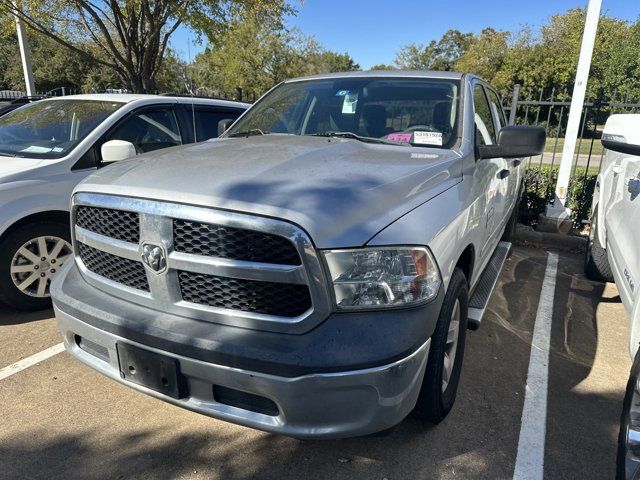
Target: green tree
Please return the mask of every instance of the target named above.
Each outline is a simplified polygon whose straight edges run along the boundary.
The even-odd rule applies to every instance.
[[[204,90],[217,95],[235,92],[238,87],[250,97],[257,97],[276,84],[289,78],[328,72],[356,70],[360,68],[348,54],[329,51],[325,49],[312,37],[305,36],[297,30],[288,29],[278,22],[266,22],[258,16],[248,16],[233,22],[222,34],[211,37],[210,43],[204,53],[197,56],[191,70],[192,75],[199,90]]]
[[[155,80],[161,69],[170,38],[180,25],[185,24],[199,31],[215,32],[223,29],[231,16],[240,12],[259,13],[267,17],[281,18],[283,14],[292,10],[286,0],[107,0],[102,1],[80,0],[23,0],[19,2],[12,0],[0,0],[0,15],[16,16],[31,29],[91,61],[115,71],[124,85],[130,90],[136,92],[153,92],[156,88]]]
[[[396,57],[395,64],[399,69],[422,70],[440,70],[449,71],[453,69],[455,64],[458,60],[467,50],[473,40],[473,35],[470,33],[463,33],[457,30],[448,30],[438,41],[432,40],[428,45],[420,44],[409,44],[401,48]]]
[[[503,90],[511,86],[511,79],[503,77],[503,68],[505,59],[509,50],[509,45],[510,33],[503,31],[497,31],[491,28],[484,28],[482,32],[473,39],[464,53],[455,63],[455,69],[464,72],[470,72],[480,76],[493,84],[498,88]]]

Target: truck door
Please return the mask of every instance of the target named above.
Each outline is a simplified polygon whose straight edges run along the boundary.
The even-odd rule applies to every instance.
[[[506,216],[505,205],[507,190],[507,185],[504,174],[507,167],[505,160],[501,158],[477,160],[475,178],[484,191],[483,193],[485,201],[486,242],[481,253],[483,259],[486,254],[490,254],[502,235],[503,218]],[[476,83],[474,90],[474,102],[476,133],[476,145],[492,145],[496,143],[496,129],[492,112],[484,88],[480,83]]]
[[[509,215],[512,209],[516,207],[517,201],[518,191],[523,171],[523,168],[519,168],[522,164],[522,159],[503,159],[507,172],[503,172],[504,178],[501,187],[505,195],[505,206],[504,215],[502,219],[502,225],[505,226]],[[497,93],[492,89],[485,86],[486,91],[496,127],[496,135],[507,124],[506,117]]]
[[[632,311],[632,306],[637,299],[640,286],[640,258],[637,247],[640,234],[640,157],[621,153],[608,152],[607,155],[620,156],[617,178],[611,199],[605,212],[606,239],[608,255],[620,294],[622,300],[628,311]]]

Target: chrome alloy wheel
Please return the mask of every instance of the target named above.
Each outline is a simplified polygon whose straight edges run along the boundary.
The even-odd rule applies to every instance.
[[[624,413],[625,421],[622,427],[624,434],[623,440],[625,443],[624,474],[624,478],[628,480],[636,480],[640,478],[640,380],[636,375],[636,378],[632,379],[634,388],[632,394],[631,403],[627,412]]]
[[[447,388],[450,379],[453,373],[458,344],[460,325],[460,301],[456,300],[451,317],[446,341],[443,365],[442,384],[442,391],[444,392]]]
[[[41,236],[25,242],[15,253],[10,263],[10,275],[15,286],[23,293],[32,297],[45,298],[49,297],[49,285],[54,275],[71,255],[73,247],[65,240],[55,236]]]

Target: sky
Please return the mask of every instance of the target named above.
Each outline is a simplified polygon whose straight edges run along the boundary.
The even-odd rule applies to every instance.
[[[544,23],[554,14],[564,12],[571,8],[586,6],[588,0],[453,0],[445,1],[423,0],[403,0],[399,2],[379,0],[305,0],[297,15],[288,19],[288,26],[298,28],[305,34],[314,36],[325,48],[342,53],[349,53],[364,70],[376,64],[391,63],[402,46],[411,43],[425,43],[438,38],[449,29],[477,33],[487,26],[499,30],[517,30],[526,25],[537,27]],[[610,16],[634,21],[640,17],[640,0],[602,0],[603,11]],[[178,30],[172,39],[172,46],[184,60],[188,60],[204,49],[204,45],[193,45],[194,34],[183,28]],[[191,39],[192,45],[188,48]]]

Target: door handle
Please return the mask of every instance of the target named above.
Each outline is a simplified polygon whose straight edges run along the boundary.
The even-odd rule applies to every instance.
[[[520,166],[521,162],[521,160],[517,159],[513,161],[513,166],[516,167]]]
[[[497,175],[498,178],[500,179],[504,179],[508,177],[510,173],[511,172],[507,169],[502,169]]]

